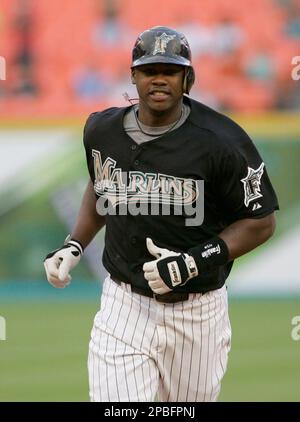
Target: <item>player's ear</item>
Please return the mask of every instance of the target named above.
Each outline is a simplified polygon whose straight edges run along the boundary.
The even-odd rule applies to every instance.
[[[135,69],[131,69],[131,78],[132,84],[135,84],[136,83],[135,78]]]

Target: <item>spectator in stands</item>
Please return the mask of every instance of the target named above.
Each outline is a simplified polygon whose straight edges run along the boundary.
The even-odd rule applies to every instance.
[[[107,46],[107,47],[116,45],[120,48],[121,45],[127,45],[129,40],[128,35],[129,30],[119,17],[120,0],[96,0],[96,6],[98,18],[96,23],[92,30],[92,39],[93,43],[97,46]]]
[[[213,36],[214,38],[214,52],[218,54],[224,54],[232,53],[236,51],[241,47],[244,42],[245,38],[245,34],[241,27],[230,19],[225,18],[219,22],[214,28]]]
[[[36,85],[33,80],[30,68],[25,68],[19,67],[17,70],[16,77],[16,81],[14,85],[11,90],[11,94],[15,95],[16,96],[23,96],[29,97],[34,96],[38,94],[38,90]]]
[[[262,47],[257,50],[255,54],[249,57],[244,66],[246,76],[251,79],[256,80],[267,82],[274,80],[275,75],[276,67],[273,56],[269,50]]]
[[[300,9],[299,7],[294,0],[287,9],[287,19],[286,23],[284,27],[284,34],[291,38],[299,39],[300,41]]]
[[[14,65],[16,69],[16,73],[18,78],[12,90],[13,95],[36,95],[38,91],[37,85],[34,76],[34,65],[33,42],[33,34],[34,22],[31,7],[31,0],[19,0],[17,4],[17,9],[14,22],[14,29],[17,36],[17,48],[14,60]]]
[[[178,30],[186,35],[189,40],[190,47],[193,52],[193,59],[195,60],[202,55],[211,54],[213,50],[213,33],[211,28],[198,22],[194,22],[183,20],[181,20],[180,24],[177,25]],[[177,18],[180,20],[180,17]]]
[[[230,19],[225,18],[213,26],[202,25],[202,23],[186,21],[177,26],[179,31],[185,33],[190,41],[194,59],[195,59],[201,55],[207,54],[212,55],[217,55],[231,53],[238,50],[242,45],[245,39],[245,34],[241,27]]]
[[[91,62],[84,67],[76,71],[73,80],[73,90],[76,96],[80,99],[84,101],[91,102],[96,101],[108,94],[108,89],[110,85],[108,79],[101,70],[97,69],[99,68]]]

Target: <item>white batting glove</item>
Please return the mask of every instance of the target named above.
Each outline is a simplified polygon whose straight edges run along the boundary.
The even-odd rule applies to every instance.
[[[48,282],[53,286],[57,288],[63,288],[70,284],[71,280],[71,276],[69,273],[78,263],[83,253],[83,248],[79,241],[73,240],[68,240],[64,246],[59,249],[53,251],[47,255],[44,261],[44,265]]]
[[[144,276],[153,292],[157,294],[163,294],[172,291],[177,286],[185,284],[189,279],[198,275],[198,270],[193,257],[189,255],[168,250],[164,248],[160,248],[154,244],[151,238],[147,238],[146,241],[147,248],[150,254],[157,258],[156,260],[148,262],[143,265]]]

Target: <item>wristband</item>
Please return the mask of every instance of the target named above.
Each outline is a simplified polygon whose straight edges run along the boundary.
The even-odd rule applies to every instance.
[[[227,246],[225,242],[220,238],[216,236],[208,241],[203,243],[188,250],[189,255],[193,256],[200,273],[205,273],[214,270],[219,267],[227,263],[229,258],[229,251]]]
[[[84,249],[80,241],[79,241],[70,237],[72,236],[69,234],[66,238],[64,242],[64,245],[71,245],[75,247],[79,250],[80,254],[83,255]]]

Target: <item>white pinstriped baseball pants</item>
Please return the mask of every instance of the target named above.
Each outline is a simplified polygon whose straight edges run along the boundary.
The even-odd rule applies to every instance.
[[[231,329],[228,315],[227,294],[226,287],[205,294],[191,293],[188,300],[172,304],[161,303],[153,299],[131,292],[130,285],[123,283],[119,286],[108,276],[105,280],[101,300],[101,308],[95,317],[90,341],[88,362],[90,397],[90,401],[113,402],[128,402],[132,401],[149,402],[156,400],[167,402],[187,402],[216,401],[219,392],[222,379],[226,369],[228,353],[230,349]]]

